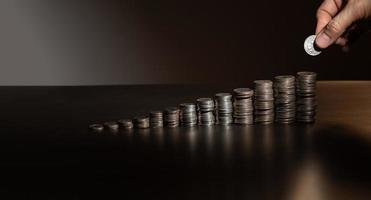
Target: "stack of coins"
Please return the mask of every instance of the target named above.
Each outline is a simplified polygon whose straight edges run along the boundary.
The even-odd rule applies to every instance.
[[[295,77],[291,75],[284,75],[280,76],[276,76],[274,82],[274,94],[275,110],[275,114],[276,122],[289,124],[295,121],[295,111],[296,113],[295,106],[296,105],[295,98]]]
[[[179,108],[175,107],[169,107],[165,109],[164,116],[164,120],[165,126],[170,127],[178,127],[179,125]]]
[[[106,128],[111,131],[116,131],[120,128],[119,127],[118,123],[111,121],[113,122],[106,122],[103,124],[105,128]]]
[[[232,95],[229,93],[218,93],[215,95],[215,99],[216,117],[216,123],[222,125],[228,125],[232,123],[233,123],[233,118],[232,114],[233,114]]]
[[[239,124],[249,124],[247,125],[253,124],[253,110],[252,99],[254,92],[254,91],[248,88],[238,88],[233,90],[234,94],[234,99],[233,106],[234,108],[233,113],[234,123]]]
[[[316,73],[312,72],[299,72],[297,73],[296,84],[297,104],[296,113],[296,118],[298,122],[309,123],[311,123],[315,121],[316,109],[317,104],[316,101]]]
[[[134,125],[133,124],[132,120],[130,119],[122,119],[117,121],[120,127],[124,128],[125,129],[132,129]]]
[[[274,108],[273,87],[272,89],[273,84],[272,81],[268,80],[257,80],[255,81],[254,82],[254,87],[255,91],[254,96],[255,97],[254,106],[255,122],[257,123],[264,124],[268,124],[273,123],[274,119]]]
[[[180,104],[180,120],[182,125],[185,126],[193,126],[197,125],[197,112],[196,105],[193,103],[182,103],[184,104]]]
[[[215,124],[214,109],[214,103],[213,99],[209,98],[200,98],[198,99],[197,100],[198,118],[198,123],[201,125],[211,125]]]
[[[163,112],[161,111],[151,111],[150,114],[150,127],[153,128],[158,128],[163,127]]]
[[[145,129],[150,127],[149,118],[148,116],[138,116],[140,117],[136,117],[134,120],[134,123],[135,127],[141,129]]]
[[[89,124],[89,129],[94,132],[102,132],[104,129],[103,125],[99,124],[91,124],[90,126]]]

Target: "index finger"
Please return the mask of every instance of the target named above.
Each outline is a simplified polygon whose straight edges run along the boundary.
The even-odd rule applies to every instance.
[[[318,34],[332,19],[339,11],[340,10],[343,3],[343,0],[324,0],[324,1],[320,6],[317,11],[317,19],[316,34]]]

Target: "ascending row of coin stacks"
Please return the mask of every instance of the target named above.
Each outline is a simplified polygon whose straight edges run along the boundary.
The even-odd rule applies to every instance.
[[[247,88],[238,88],[233,90],[233,95],[229,93],[220,93],[216,94],[214,99],[210,98],[201,98],[197,99],[197,104],[191,103],[184,103],[179,105],[179,107],[169,107],[162,111],[151,111],[148,116],[135,117],[133,120],[129,119],[120,120],[116,122],[107,122],[103,124],[93,124],[88,127],[94,131],[101,131],[105,128],[109,130],[118,130],[119,127],[126,129],[131,129],[134,127],[143,129],[145,128],[178,127],[180,123],[184,126],[207,125],[215,125],[213,124],[227,125],[232,123],[246,125],[255,123],[264,124],[272,124],[274,120],[278,123],[291,123],[295,121],[306,123],[310,123],[315,121],[316,109],[317,105],[316,98],[316,73],[312,72],[298,72],[296,77],[289,75],[275,77],[273,82],[269,80],[258,80],[254,81],[254,90]]]
[[[253,111],[252,98],[254,93],[252,89],[246,88],[236,88],[238,89],[234,89],[234,100],[233,105],[234,109],[233,114],[234,119],[234,123],[239,124],[246,125],[253,124]]]
[[[217,93],[215,96],[215,104],[216,124],[223,125],[228,125],[232,123],[233,123],[233,118],[232,114],[233,112],[232,99],[232,95],[229,93]]]
[[[273,84],[272,81],[268,80],[257,80],[255,81],[254,82],[254,106],[255,122],[261,124],[270,124],[274,122],[274,108],[273,87],[272,89]]]
[[[296,119],[298,122],[311,123],[315,121],[316,109],[317,104],[316,99],[316,73],[312,72],[299,72],[297,73],[296,84],[297,103],[296,114]]]
[[[195,104],[193,103],[182,103],[184,104],[180,104],[180,120],[182,125],[185,126],[193,126],[197,125],[197,109]]]
[[[211,125],[215,124],[214,109],[214,100],[211,98],[201,98],[197,99],[198,118],[198,124],[203,125]]]
[[[295,107],[296,103],[295,98],[296,100],[295,93],[295,77],[290,75],[286,75],[282,76],[276,76],[274,80],[274,84],[275,114],[275,121],[282,124],[287,124],[295,122],[295,115],[296,109]]]

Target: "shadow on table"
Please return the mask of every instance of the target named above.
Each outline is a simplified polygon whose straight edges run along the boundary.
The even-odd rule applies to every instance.
[[[371,192],[371,144],[367,138],[361,136],[370,133],[356,133],[353,128],[339,125],[327,125],[315,131],[313,140],[315,146],[314,150],[322,169],[321,172],[326,178],[324,188],[327,188],[328,197],[332,199],[369,199]]]

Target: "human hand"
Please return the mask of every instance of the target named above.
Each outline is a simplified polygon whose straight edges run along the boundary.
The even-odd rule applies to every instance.
[[[323,49],[335,43],[341,46],[346,47],[355,37],[359,36],[360,33],[365,31],[365,24],[358,23],[358,21],[367,19],[371,17],[371,0],[325,0],[318,9],[317,12],[317,22],[316,33],[317,37],[315,42],[317,47]]]

